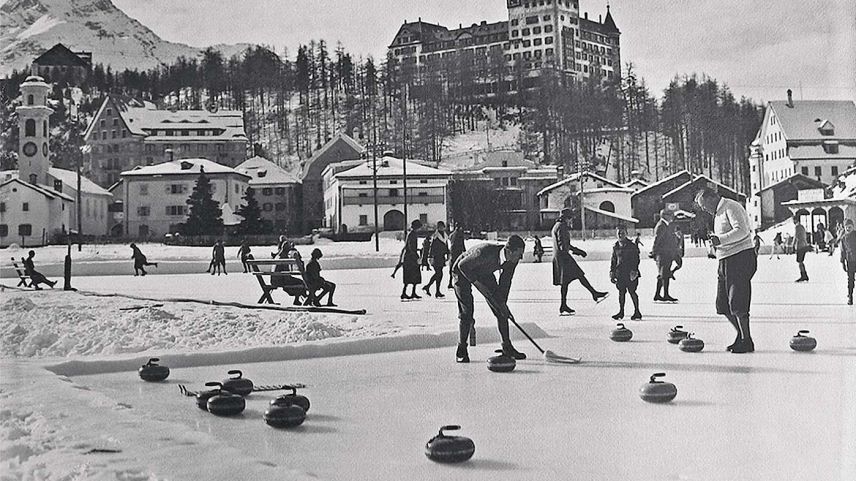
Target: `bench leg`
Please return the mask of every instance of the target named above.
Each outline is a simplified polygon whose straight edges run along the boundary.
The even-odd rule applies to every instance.
[[[28,287],[25,279],[20,279],[19,282],[16,287],[21,287],[19,286]]]
[[[263,292],[262,296],[260,298],[257,303],[262,304],[266,303],[271,304],[275,304],[271,296],[271,289],[265,289]]]

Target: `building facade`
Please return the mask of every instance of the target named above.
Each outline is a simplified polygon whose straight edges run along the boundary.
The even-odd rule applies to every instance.
[[[412,220],[419,219],[425,226],[433,226],[438,221],[447,221],[447,189],[451,172],[427,166],[412,160],[407,161],[407,219],[404,212],[405,193],[404,188],[404,160],[385,155],[377,160],[377,179],[378,229],[385,231],[403,230]],[[330,164],[323,173],[325,189],[325,226],[337,233],[374,230],[374,206],[373,163],[370,159],[357,162],[345,162],[344,166]]]
[[[123,206],[124,236],[139,239],[151,239],[161,237],[165,234],[179,232],[181,224],[185,222],[188,214],[187,201],[200,174],[207,175],[212,185],[213,199],[220,204],[223,214],[224,223],[232,223],[235,211],[243,204],[242,198],[249,184],[250,177],[231,168],[205,159],[180,159],[151,166],[141,167],[121,173],[122,184],[121,201]]]
[[[308,233],[313,229],[328,225],[326,218],[325,194],[326,190],[323,174],[326,168],[331,164],[349,160],[360,159],[367,150],[355,140],[346,134],[339,133],[317,150],[304,164],[301,175],[301,180],[303,227],[303,232]]]
[[[418,71],[443,60],[455,57],[469,61],[478,66],[492,56],[503,59],[510,72],[519,69],[528,76],[537,76],[543,68],[555,69],[580,80],[596,74],[607,80],[617,80],[621,77],[620,32],[616,26],[608,6],[605,17],[596,21],[588,19],[588,12],[580,16],[579,0],[507,0],[508,20],[490,23],[485,21],[466,27],[451,29],[419,20],[415,22],[404,22],[388,48],[389,53],[401,66]],[[488,94],[496,86],[487,88]]]
[[[562,209],[569,208],[579,211],[579,200],[581,196],[586,219],[586,230],[607,230],[622,225],[632,229],[639,221],[632,216],[631,197],[634,191],[594,173],[593,172],[576,173],[551,184],[539,191],[541,222],[543,226],[553,226]],[[575,221],[574,229],[578,229],[582,227],[580,222]]]
[[[92,52],[73,52],[60,42],[33,60],[30,70],[32,75],[40,76],[49,82],[59,83],[66,83],[70,85],[79,85],[86,81],[92,69]]]
[[[791,90],[787,90],[788,100],[768,102],[763,122],[751,147],[750,164],[750,201],[747,207],[755,228],[767,228],[774,219],[764,216],[763,212],[776,211],[778,206],[764,206],[765,197],[757,195],[769,187],[798,174],[817,180],[829,186],[838,176],[856,164],[856,104],[852,101],[794,101]],[[793,198],[778,198],[779,203],[798,199],[797,192],[793,192]]]
[[[240,111],[217,110],[159,110],[151,103],[108,95],[84,133],[84,140],[89,148],[86,157],[86,169],[93,180],[102,187],[108,187],[120,179],[120,174],[137,166],[147,166],[166,161],[166,150],[173,150],[175,159],[202,158],[230,167],[236,166],[247,159],[248,140],[245,134],[243,116]]]
[[[271,223],[275,232],[297,232],[301,227],[300,192],[300,180],[274,163],[261,157],[254,157],[238,165],[235,170],[250,177],[249,186],[254,189],[256,198],[262,211],[262,217]]]

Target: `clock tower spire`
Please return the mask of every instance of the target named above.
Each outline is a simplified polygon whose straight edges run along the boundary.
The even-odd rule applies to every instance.
[[[47,106],[47,97],[50,87],[40,76],[30,76],[20,86],[23,102],[16,110],[18,115],[19,137],[18,168],[20,179],[28,183],[48,185],[48,171],[50,167],[49,154],[49,117],[54,111]]]

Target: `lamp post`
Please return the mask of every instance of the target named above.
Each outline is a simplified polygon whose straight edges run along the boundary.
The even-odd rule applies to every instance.
[[[405,220],[403,230],[406,238],[407,232],[407,227],[409,223],[408,212],[407,172],[407,165],[406,161],[407,155],[407,96],[408,84],[405,83],[402,95],[402,111],[403,119],[402,123],[403,127],[402,132],[402,159],[404,202],[404,218]]]
[[[584,169],[587,169],[589,165],[587,161],[580,157],[578,158],[577,167],[579,178],[579,193],[580,203],[581,225],[581,233],[583,242],[586,238],[586,229],[584,197]]]

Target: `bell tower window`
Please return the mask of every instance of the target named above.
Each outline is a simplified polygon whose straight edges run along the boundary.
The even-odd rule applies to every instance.
[[[27,119],[25,123],[25,136],[30,137],[34,137],[36,134],[36,123],[34,119]]]
[[[27,97],[27,105],[33,105],[34,103],[34,96],[31,94],[30,93]]]

